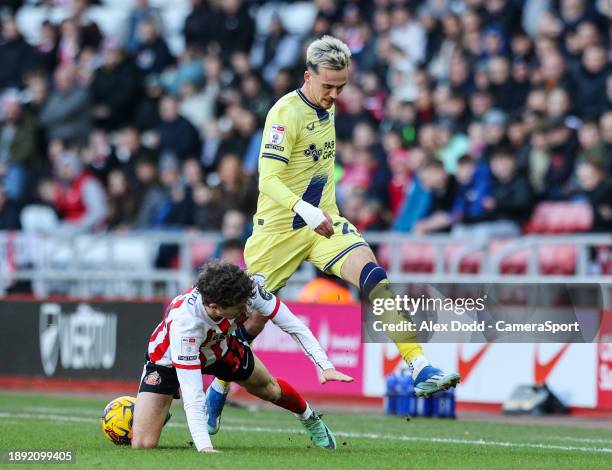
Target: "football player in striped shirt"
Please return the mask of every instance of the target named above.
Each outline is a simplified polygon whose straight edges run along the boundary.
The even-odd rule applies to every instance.
[[[277,297],[267,291],[237,266],[227,263],[207,264],[198,278],[196,286],[175,298],[172,302],[166,317],[153,332],[148,346],[148,359],[143,371],[134,414],[132,446],[136,448],[156,447],[173,398],[179,398],[178,392],[180,387],[188,424],[195,446],[199,452],[214,452],[207,426],[202,374],[208,374],[227,381],[235,381],[252,394],[292,412],[297,416],[313,443],[318,447],[334,449],[336,444],[333,434],[318,415],[292,386],[282,379],[273,377],[248,346],[235,335],[237,328],[255,311],[276,323],[282,329],[292,335],[319,369],[323,379],[350,382],[352,378],[336,370],[311,332]]]

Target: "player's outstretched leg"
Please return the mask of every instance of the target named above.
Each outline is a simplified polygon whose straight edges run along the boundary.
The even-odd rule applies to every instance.
[[[300,420],[314,446],[331,450],[336,448],[336,441],[331,431],[316,412],[311,408],[298,391],[293,388],[290,384],[282,379],[272,377],[263,364],[255,357],[255,368],[248,380],[239,383],[250,393],[260,398],[292,412]]]
[[[210,435],[216,434],[219,430],[221,423],[221,415],[230,389],[231,383],[215,378],[208,388],[206,395],[205,404],[207,419],[208,431]]]
[[[460,381],[460,375],[456,373],[446,373],[430,364],[425,356],[421,345],[417,342],[416,333],[404,332],[398,334],[389,334],[390,338],[395,342],[402,357],[411,371],[414,382],[415,394],[419,396],[428,396],[440,390],[446,390],[457,385]],[[384,301],[395,297],[384,269],[378,265],[372,251],[367,247],[359,247],[350,253],[341,268],[341,277],[359,287],[363,296],[373,303],[377,300],[382,305],[396,305],[393,301],[387,303]],[[385,311],[384,316],[391,321],[401,315],[394,307]]]

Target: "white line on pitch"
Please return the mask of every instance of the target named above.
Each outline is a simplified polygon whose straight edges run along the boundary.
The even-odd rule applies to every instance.
[[[430,442],[451,444],[474,445],[514,448],[528,448],[548,450],[555,450],[583,452],[612,453],[612,448],[602,447],[597,448],[591,447],[564,446],[560,445],[513,442],[502,441],[470,440],[464,439],[406,436],[402,436],[371,433],[339,432],[335,432],[334,435],[342,437],[350,437],[358,439],[393,440],[417,442]],[[91,418],[81,417],[72,417],[61,415],[35,415],[24,413],[14,413],[0,412],[0,418],[40,419],[73,422],[77,422],[92,423]],[[224,431],[247,432],[254,432],[277,433],[282,434],[295,432],[297,429],[281,428],[272,428],[252,426],[225,426]],[[185,425],[171,422],[166,425],[169,427],[179,427],[183,428]]]

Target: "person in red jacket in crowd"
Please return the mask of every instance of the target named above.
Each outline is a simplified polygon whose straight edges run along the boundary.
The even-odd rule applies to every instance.
[[[55,163],[54,171],[56,179],[53,189],[49,196],[53,200],[47,201],[52,204],[59,214],[62,221],[59,230],[63,232],[74,233],[87,233],[103,228],[107,214],[107,204],[105,191],[100,182],[86,171],[78,155],[70,151],[65,151]]]

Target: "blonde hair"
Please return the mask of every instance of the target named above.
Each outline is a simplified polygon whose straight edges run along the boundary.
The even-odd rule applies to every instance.
[[[316,40],[308,46],[306,54],[306,64],[308,68],[317,73],[320,66],[334,70],[341,70],[350,66],[351,51],[345,43],[338,39],[330,35],[326,35]]]

